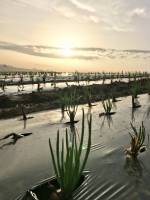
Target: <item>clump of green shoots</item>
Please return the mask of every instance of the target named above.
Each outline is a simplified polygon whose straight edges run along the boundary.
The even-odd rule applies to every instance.
[[[88,87],[84,87],[84,90],[87,101],[89,107],[92,107],[91,98],[92,97],[91,92],[91,88],[87,86]]]
[[[91,146],[91,138],[92,118],[92,114],[88,119],[88,138],[87,147],[83,156],[84,136],[85,132],[84,125],[85,118],[84,114],[84,110],[83,109],[82,119],[82,123],[81,138],[79,144],[77,144],[77,137],[75,132],[70,143],[69,139],[69,135],[67,130],[66,128],[65,142],[63,138],[60,142],[60,136],[59,131],[57,132],[56,149],[56,153],[54,153],[54,151],[52,147],[51,139],[49,139],[49,144],[50,150],[53,166],[57,180],[59,184],[61,190],[59,195],[60,199],[66,200],[70,200],[72,196],[73,191],[75,190],[78,185],[80,181],[81,176],[84,169],[90,152]]]
[[[61,109],[61,113],[62,115],[61,120],[65,119],[64,118],[64,114],[66,109],[67,103],[67,95],[60,94],[59,100]]]
[[[137,108],[141,106],[138,100],[137,100],[140,89],[139,84],[135,83],[132,87],[131,89],[132,93],[132,108]]]
[[[27,120],[27,116],[25,112],[25,106],[21,104],[20,106],[22,115],[22,118],[24,121]]]
[[[1,88],[4,93],[5,93],[6,88],[6,84],[5,79],[2,83]]]
[[[150,95],[150,79],[149,81],[148,79],[147,84],[148,95]]]
[[[131,89],[132,95],[134,98],[137,98],[140,90],[140,85],[135,82]]]
[[[67,96],[66,101],[66,110],[68,117],[69,115],[70,122],[69,122],[72,126],[75,122],[75,117],[77,112],[78,106],[77,101],[78,97],[77,99],[76,91],[75,90],[72,94]]]
[[[77,70],[74,75],[74,81],[78,83],[79,86],[80,83],[80,74]]]
[[[135,109],[141,107],[141,106],[137,98],[135,98],[132,94],[132,108]]]
[[[39,77],[37,80],[37,92],[40,92],[43,88],[42,86],[41,88],[41,83]]]
[[[129,71],[127,76],[128,78],[128,83],[130,83],[131,79],[131,73]]]
[[[146,150],[146,146],[144,144],[146,136],[146,131],[143,123],[142,121],[141,127],[140,125],[139,130],[137,130],[137,129],[131,122],[131,126],[133,133],[130,133],[129,131],[130,138],[131,136],[130,148],[126,149],[126,154],[132,157],[133,158],[137,158],[137,157],[139,153],[140,152],[144,152]]]
[[[108,115],[114,114],[113,113],[112,111],[111,113],[113,106],[113,104],[111,100],[109,98],[108,100],[102,101],[102,105],[104,109],[105,113],[103,114]]]
[[[114,103],[118,101],[117,100],[115,96],[113,94],[112,99],[113,104]]]
[[[103,73],[102,80],[102,84],[104,85],[106,79],[106,75],[104,71]]]
[[[24,130],[26,127],[26,122],[28,118],[25,111],[25,107],[22,103],[20,106],[22,117],[22,119],[24,123]]]

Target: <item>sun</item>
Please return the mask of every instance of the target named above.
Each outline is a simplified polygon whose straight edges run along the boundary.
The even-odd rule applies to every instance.
[[[67,57],[71,57],[73,53],[73,51],[71,43],[67,42],[66,42],[62,45],[61,50],[61,52],[63,56]]]

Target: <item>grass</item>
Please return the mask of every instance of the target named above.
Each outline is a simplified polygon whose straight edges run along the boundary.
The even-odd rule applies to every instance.
[[[130,148],[126,149],[127,156],[128,155],[129,155],[134,158],[138,158],[137,157],[140,151],[141,152],[145,151],[144,148],[145,150],[145,146],[144,144],[146,136],[146,131],[143,123],[142,121],[141,127],[140,125],[139,130],[137,130],[137,129],[131,122],[132,133],[129,132],[129,133],[131,140],[130,144]]]
[[[54,153],[54,151],[52,147],[51,139],[49,139],[49,144],[50,150],[53,166],[57,180],[60,186],[61,192],[61,196],[66,200],[70,200],[71,197],[73,192],[77,186],[80,180],[82,173],[84,169],[90,152],[91,146],[91,136],[92,120],[92,116],[91,114],[88,120],[88,138],[87,147],[85,151],[84,156],[82,155],[83,151],[85,130],[84,128],[85,120],[84,110],[83,109],[82,118],[82,123],[81,138],[79,144],[77,144],[76,131],[73,135],[71,142],[69,142],[69,135],[67,130],[66,128],[65,142],[63,138],[60,142],[60,136],[59,131],[57,132],[56,149],[56,153]]]

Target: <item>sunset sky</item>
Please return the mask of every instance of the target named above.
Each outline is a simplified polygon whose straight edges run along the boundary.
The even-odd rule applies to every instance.
[[[45,69],[59,71],[122,71],[141,70],[150,71],[150,0],[0,0],[0,63],[12,65],[25,68],[30,68]]]

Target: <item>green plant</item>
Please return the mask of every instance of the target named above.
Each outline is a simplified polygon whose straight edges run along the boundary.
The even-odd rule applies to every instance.
[[[0,86],[1,90],[5,93],[6,88],[7,84],[6,85],[6,80],[5,79],[1,82]]]
[[[132,87],[131,89],[132,95],[134,98],[137,98],[140,90],[140,85],[139,84],[135,82]]]
[[[130,138],[131,136],[130,148],[126,149],[126,153],[132,157],[135,158],[137,158],[139,152],[141,152],[145,151],[145,146],[144,144],[146,136],[146,131],[143,123],[142,121],[141,127],[140,125],[139,130],[137,130],[137,129],[131,122],[131,126],[133,133],[130,133],[129,131]]]
[[[59,101],[61,109],[62,116],[61,120],[65,119],[64,118],[64,113],[66,109],[67,101],[67,95],[65,94],[60,94],[59,97]]]
[[[90,152],[91,146],[91,136],[92,120],[92,116],[91,114],[88,120],[88,141],[84,156],[82,156],[84,137],[84,123],[85,119],[84,115],[84,111],[83,109],[82,119],[82,123],[81,138],[79,144],[77,144],[76,132],[74,133],[70,144],[69,140],[69,136],[66,128],[65,143],[64,145],[64,139],[60,142],[59,130],[57,133],[56,148],[56,153],[54,153],[54,151],[52,147],[51,141],[49,138],[49,143],[50,151],[52,159],[53,166],[57,180],[60,186],[61,191],[61,195],[65,200],[69,200],[72,195],[72,193],[77,186],[80,180],[81,176],[82,173],[84,169]],[[61,142],[61,146],[60,148],[60,144]]]
[[[132,96],[132,108],[135,108],[133,109],[137,108],[141,107],[141,106],[137,98],[135,98],[132,94],[131,98]]]
[[[115,96],[112,96],[112,100],[113,104],[115,102],[117,102],[117,100]]]
[[[84,92],[87,100],[88,106],[91,107],[92,106],[91,99],[92,95],[91,92],[91,88],[87,86],[87,87],[82,88],[84,89]]]
[[[129,84],[131,80],[131,73],[129,71],[127,75],[128,81]]]
[[[150,79],[149,81],[148,79],[147,84],[148,95],[150,95]]]
[[[74,91],[74,92],[67,96],[66,101],[66,109],[67,115],[68,115],[70,119],[70,123],[73,124],[74,124],[75,120],[76,112],[77,114],[78,105],[77,103],[78,99],[76,93],[76,91]]]
[[[111,111],[113,107],[113,104],[111,100],[109,99],[105,101],[102,101],[102,105],[104,109],[106,115],[112,114],[111,113]]]

